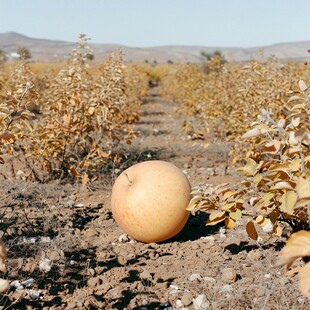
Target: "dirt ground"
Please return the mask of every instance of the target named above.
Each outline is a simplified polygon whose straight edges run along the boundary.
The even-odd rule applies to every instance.
[[[174,163],[187,175],[192,185],[202,182],[215,185],[224,182],[234,183],[238,177],[234,170],[226,168],[228,147],[224,142],[211,144],[207,149],[203,141],[193,139],[182,130],[183,118],[175,113],[176,105],[161,98],[153,91],[142,106],[144,113],[141,119],[135,126],[140,135],[128,149],[128,159],[120,169],[111,169],[103,173],[100,179],[88,188],[58,182],[39,184],[24,181],[22,173],[18,173],[21,179],[10,179],[10,171],[3,166],[2,173],[7,179],[2,178],[0,186],[0,232],[8,248],[7,274],[2,276],[12,282],[11,290],[0,296],[1,309],[164,309],[304,309],[310,309],[310,303],[298,290],[299,281],[296,275],[287,277],[283,268],[275,269],[271,268],[285,242],[285,238],[277,238],[262,233],[262,240],[255,242],[246,235],[243,221],[234,231],[227,231],[221,226],[211,227],[205,226],[207,215],[202,212],[190,217],[188,223],[178,236],[166,242],[146,244],[134,241],[122,232],[113,219],[110,210],[110,195],[113,182],[121,170],[134,163],[145,160],[160,159]]]

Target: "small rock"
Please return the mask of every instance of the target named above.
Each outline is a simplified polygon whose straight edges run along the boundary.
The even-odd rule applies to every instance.
[[[34,280],[33,278],[30,278],[26,280],[22,282],[21,281],[21,286],[22,284],[25,288],[29,287],[33,284]]]
[[[80,203],[79,204],[75,204],[74,207],[79,208],[83,208],[84,206],[84,204]]]
[[[266,224],[262,227],[262,230],[267,233],[271,233],[273,230],[274,226],[272,222],[271,223],[270,219],[268,219]]]
[[[222,227],[219,229],[220,237],[221,238],[225,238],[228,237],[224,234],[226,234],[226,229]]]
[[[107,283],[105,283],[101,284],[98,288],[97,286],[97,291],[99,295],[101,294],[103,295],[108,292],[111,288],[111,285]]]
[[[147,299],[143,299],[142,302],[143,307],[144,306],[148,305],[148,300]]]
[[[193,306],[195,310],[204,310],[209,308],[210,304],[206,296],[207,295],[201,294],[194,299],[193,300]]]
[[[197,274],[191,274],[189,278],[189,282],[190,280],[192,282],[197,280],[200,281],[202,280],[202,278],[200,274],[196,273]]]
[[[137,285],[137,290],[138,292],[142,292],[144,290],[144,286],[140,281]]]
[[[180,310],[184,308],[183,305],[182,301],[179,299],[177,299],[175,303],[175,308],[179,310],[180,308]]]
[[[210,283],[215,283],[216,282],[215,278],[211,277],[207,277],[209,276],[205,277],[204,276],[203,280]]]
[[[24,171],[20,170],[19,170],[16,172],[16,176],[19,177],[23,177],[25,175]]]
[[[89,228],[84,231],[84,236],[88,237],[86,238],[91,238],[97,236],[98,236],[98,231],[96,229],[92,228]]]
[[[156,287],[157,285],[158,289],[166,290],[168,287],[168,282],[157,282]]]
[[[235,270],[233,269],[235,268],[226,268],[222,270],[222,278],[223,282],[227,283],[231,283],[235,282],[237,278],[237,274]]]
[[[221,246],[217,244],[216,244],[214,245],[210,248],[210,249],[212,253],[217,252],[221,252],[222,250]]]
[[[185,292],[182,297],[181,299],[182,303],[184,306],[188,306],[192,303],[193,297],[193,296],[191,292]]]
[[[168,287],[172,290],[168,293],[171,294],[177,294],[179,290],[179,287],[175,285],[171,285]]]
[[[232,292],[233,290],[232,286],[228,284],[227,284],[223,286],[221,290],[222,292],[228,294]]]
[[[200,247],[198,243],[194,243],[191,245],[191,249],[194,250],[198,250]]]
[[[23,290],[24,288],[22,284],[17,280],[12,281],[10,284],[13,288],[14,287],[18,290]]]
[[[266,291],[264,287],[257,287],[253,288],[253,294],[256,294],[253,296],[255,296],[259,298],[259,297],[263,297],[265,295]]]
[[[256,261],[262,258],[262,253],[258,250],[254,250],[250,251],[247,255],[247,259],[248,259]]]
[[[165,310],[173,310],[173,309],[172,305],[168,302],[169,303],[161,303],[160,305],[160,309]]]
[[[31,290],[30,289],[29,294],[32,299],[39,299],[40,297],[40,292],[36,290]]]
[[[70,301],[68,302],[66,307],[68,308],[66,309],[76,309],[77,304],[76,303],[75,301]]]
[[[222,227],[219,229],[220,234],[225,234],[226,232],[226,228]]]
[[[145,270],[141,273],[140,274],[140,278],[146,280],[152,280],[153,278],[151,274],[146,270]]]
[[[214,242],[215,240],[214,236],[204,236],[206,237],[202,237],[199,239],[207,241]]]
[[[45,258],[41,260],[40,259],[39,266],[40,271],[46,272],[47,273],[51,270],[52,266],[52,261],[49,259]]]
[[[118,256],[117,260],[120,265],[125,266],[127,264],[128,260],[126,257],[122,256]]]
[[[120,243],[124,243],[129,241],[128,235],[124,233],[125,234],[121,234],[118,238],[118,240]]]
[[[95,287],[100,284],[100,278],[98,277],[92,277],[87,280],[87,285],[90,287]]]
[[[151,260],[155,260],[159,257],[159,253],[158,253],[154,250],[149,252],[149,257]]]

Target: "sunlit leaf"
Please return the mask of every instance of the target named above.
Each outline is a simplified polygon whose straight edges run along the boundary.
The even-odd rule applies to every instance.
[[[266,203],[270,202],[270,200],[274,198],[275,194],[272,192],[267,192],[262,198],[262,200]]]
[[[310,199],[310,179],[306,179],[302,177],[299,177],[299,178],[296,185],[296,190],[299,198],[302,199]]]
[[[304,92],[308,90],[308,86],[306,84],[303,80],[300,80],[298,83],[299,87],[302,92]]]
[[[236,194],[236,191],[231,190],[227,190],[229,191],[226,191],[223,195],[222,199],[225,201],[226,200],[230,197]]]
[[[207,225],[212,226],[210,225],[215,225],[225,220],[226,214],[226,212],[224,211],[213,211],[209,216],[207,223]]]
[[[186,208],[187,211],[191,211],[195,209],[198,204],[202,199],[200,196],[198,197],[193,197]]]
[[[281,226],[278,225],[274,225],[273,228],[273,233],[278,236],[280,236],[278,237],[282,236],[282,234],[283,230]]]
[[[296,259],[300,257],[310,256],[310,231],[306,231],[302,230],[291,235],[286,244],[279,257],[279,261],[275,264],[275,267],[286,265],[288,269]]]
[[[298,199],[296,192],[292,191],[286,191],[282,196],[280,200],[281,204],[280,209],[281,207],[281,211],[292,215],[294,212],[294,208],[296,203]]]
[[[226,218],[224,224],[225,222],[225,227],[229,229],[231,229],[235,228],[236,224],[236,221],[234,219],[230,218]]]
[[[263,180],[263,176],[260,174],[256,174],[253,178],[253,185],[254,183],[257,187],[262,180]]]
[[[241,137],[242,139],[246,139],[256,137],[262,134],[261,129],[258,127],[256,127],[250,130]]]
[[[249,158],[247,161],[246,165],[243,167],[238,168],[237,171],[239,171],[243,172],[244,176],[254,176],[259,166],[253,159]]]
[[[231,203],[225,204],[221,206],[221,210],[224,211],[226,211],[230,209],[235,206],[235,202],[233,202]]]
[[[235,209],[234,211],[230,211],[229,214],[230,218],[231,218],[236,221],[238,221],[242,216],[242,211],[239,209]]]
[[[87,173],[85,172],[84,171],[82,178],[82,187],[85,187],[87,184],[89,180],[89,177]]]
[[[279,181],[281,182],[277,182],[274,186],[270,187],[270,190],[280,190],[278,189],[285,190],[291,190],[295,187],[291,186],[295,184],[294,183],[285,181]]]
[[[296,159],[294,160],[290,163],[289,168],[294,172],[298,171],[300,169],[301,165],[301,159]]]
[[[300,117],[296,117],[298,118],[294,118],[291,120],[291,124],[295,127],[298,127],[300,123],[301,120]]]

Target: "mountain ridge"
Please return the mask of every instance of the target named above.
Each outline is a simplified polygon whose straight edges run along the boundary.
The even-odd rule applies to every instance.
[[[121,49],[124,55],[124,62],[142,62],[157,63],[178,62],[182,63],[189,62],[197,63],[202,61],[201,52],[212,53],[219,50],[227,60],[244,62],[254,58],[256,59],[273,55],[283,61],[293,60],[302,62],[310,59],[307,52],[310,47],[310,41],[305,41],[278,43],[271,45],[246,48],[236,47],[213,47],[194,45],[173,45],[146,47],[134,47],[126,46],[121,44],[93,43],[89,42],[89,46],[94,50],[95,61],[100,61],[107,58],[106,57],[112,52],[119,48]],[[55,62],[65,61],[69,57],[71,50],[77,46],[77,43],[60,40],[53,40],[29,37],[25,35],[15,32],[7,32],[5,33],[0,33],[0,48],[12,59],[18,48],[23,47],[28,48],[32,56],[32,61]]]

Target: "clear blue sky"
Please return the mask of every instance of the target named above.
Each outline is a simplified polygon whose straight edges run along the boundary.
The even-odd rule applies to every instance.
[[[201,45],[219,47],[250,47],[261,46],[279,43],[310,40],[310,0],[0,0],[0,33],[14,31],[28,36],[37,38],[56,39],[76,42],[80,33],[85,33],[92,39],[91,43],[114,43],[137,47],[142,47],[164,45]]]

